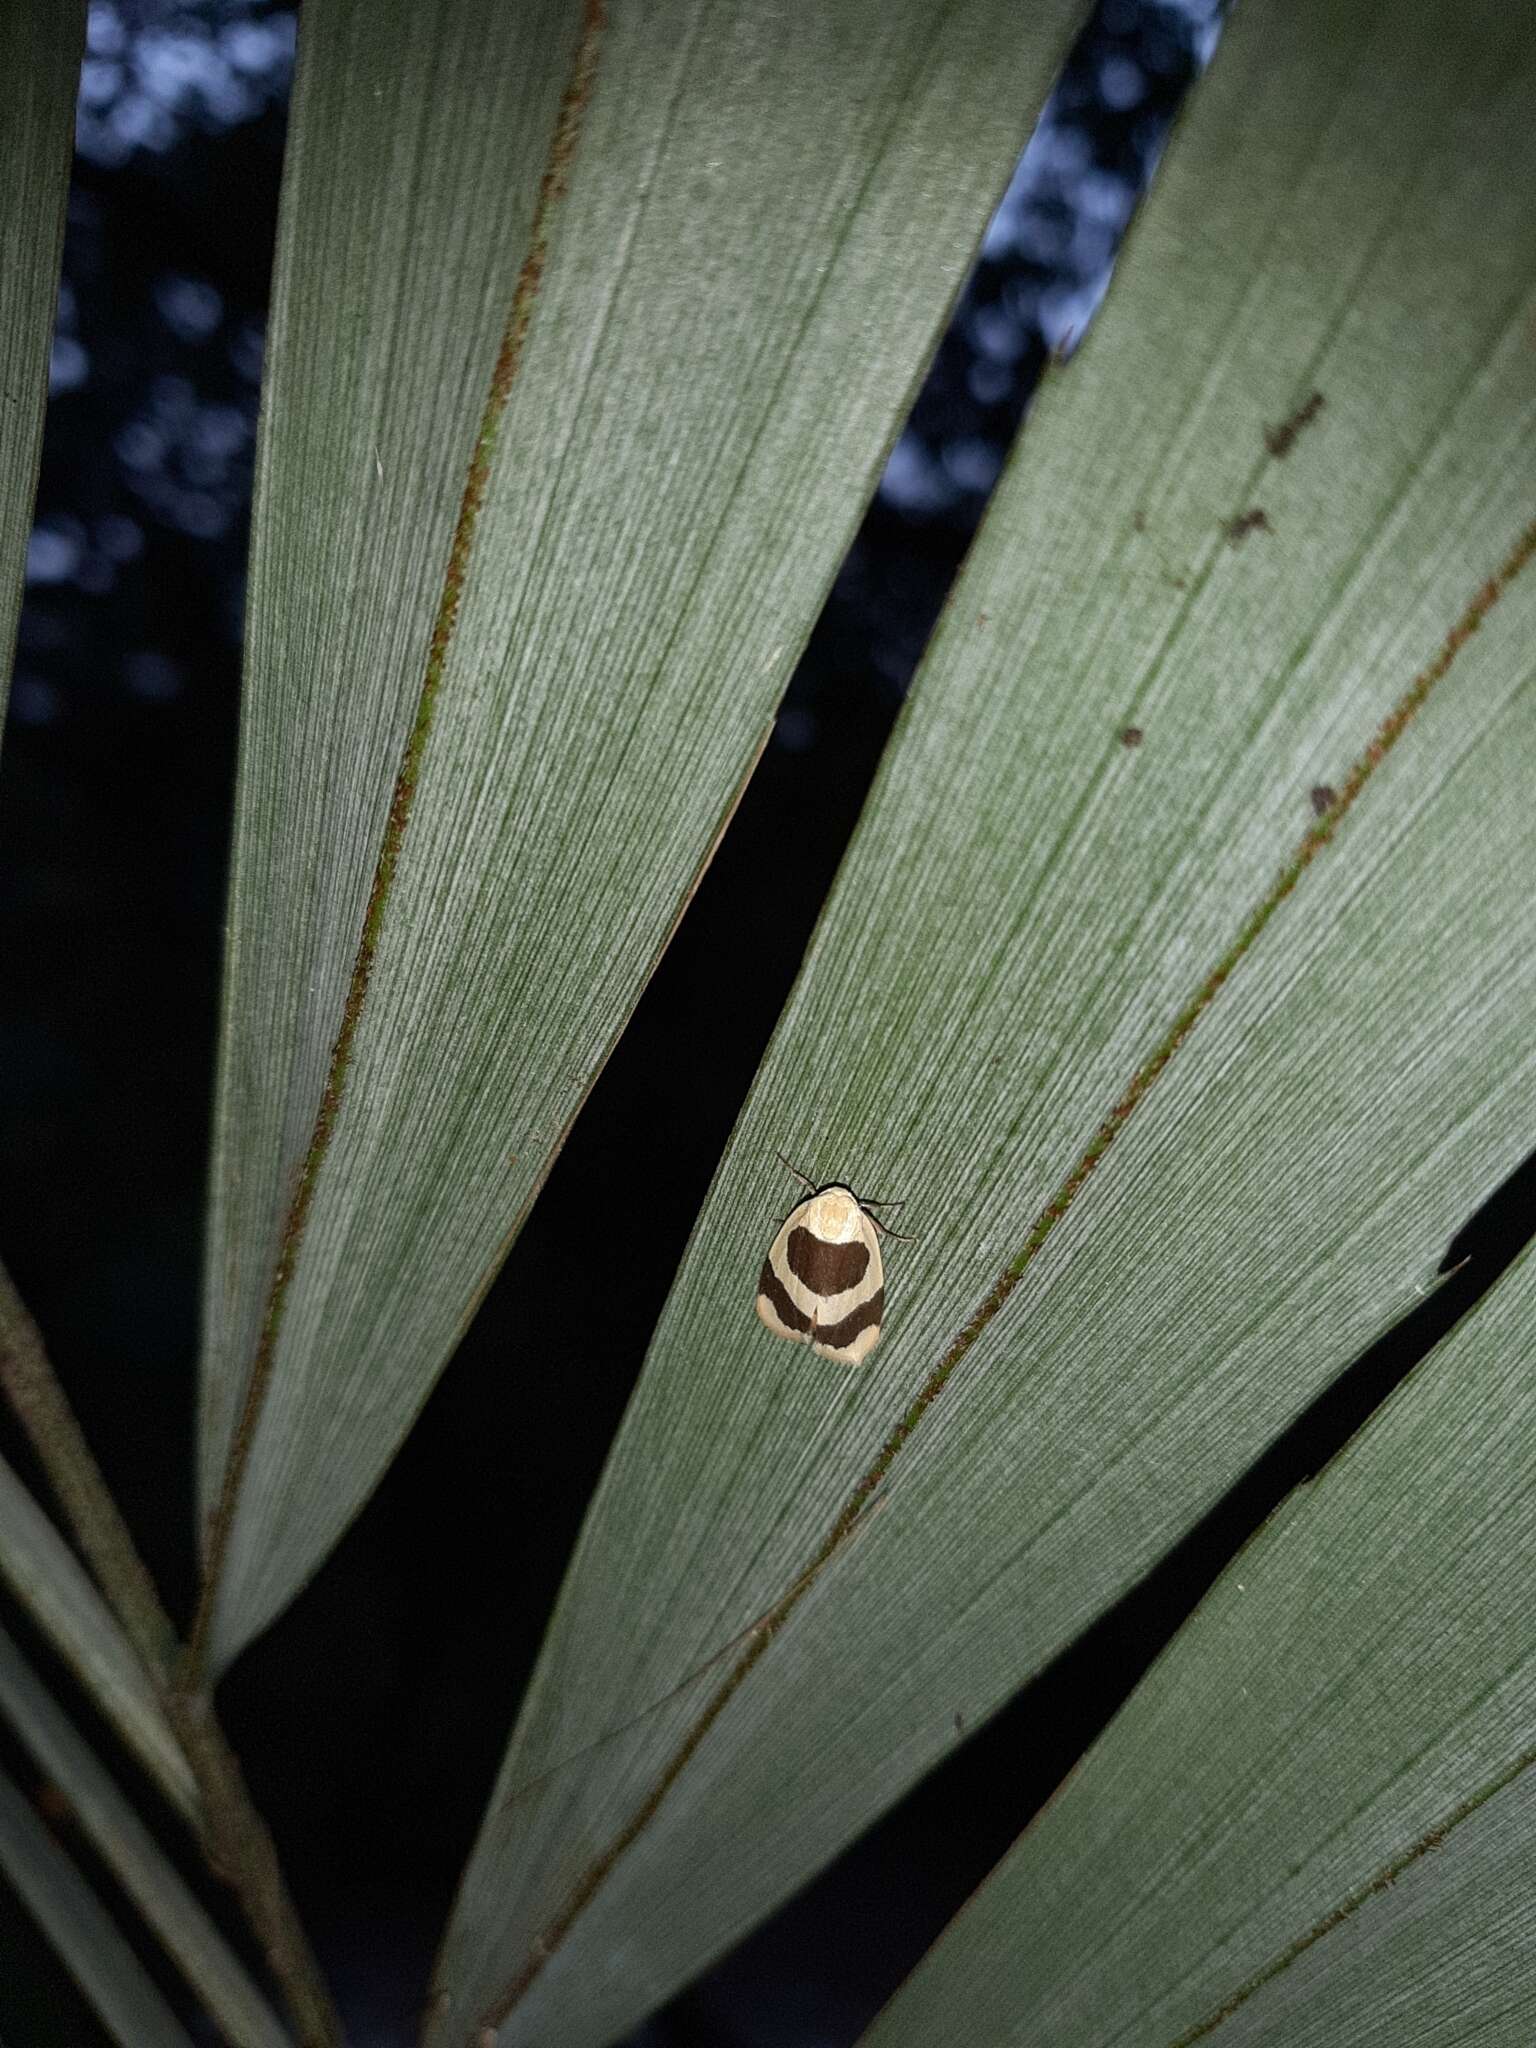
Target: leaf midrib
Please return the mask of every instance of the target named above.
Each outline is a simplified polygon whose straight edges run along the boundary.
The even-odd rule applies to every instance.
[[[1292,1963],[1345,1922],[1431,1850],[1439,1848],[1454,1831],[1492,1798],[1508,1788],[1536,1761],[1536,1748],[1524,1751],[1390,1860],[1250,1977],[1220,2007],[1170,2042],[1168,2048],[1193,2048],[1193,2044],[1210,2037],[1267,1984],[1282,1974]]]

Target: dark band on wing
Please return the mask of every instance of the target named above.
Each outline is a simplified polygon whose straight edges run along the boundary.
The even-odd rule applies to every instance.
[[[759,1293],[766,1297],[779,1319],[787,1328],[807,1334],[811,1331],[811,1321],[794,1302],[774,1272],[769,1261],[765,1260],[759,1280]]]
[[[841,1243],[830,1242],[801,1227],[797,1227],[788,1235],[787,1256],[792,1273],[811,1291],[822,1296],[837,1295],[856,1285],[863,1276],[869,1263],[868,1248],[860,1241]]]
[[[814,1332],[814,1342],[837,1349],[851,1344],[859,1334],[872,1325],[878,1326],[883,1318],[884,1292],[883,1287],[832,1326],[818,1325]]]

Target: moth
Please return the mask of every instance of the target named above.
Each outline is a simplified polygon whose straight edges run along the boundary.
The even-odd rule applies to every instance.
[[[772,1242],[760,1274],[756,1303],[757,1316],[774,1335],[809,1344],[818,1355],[852,1366],[864,1363],[880,1339],[884,1312],[883,1264],[877,1233],[887,1230],[871,1212],[872,1206],[898,1206],[862,1203],[849,1187],[838,1182],[819,1187],[797,1174],[813,1192],[790,1213]]]

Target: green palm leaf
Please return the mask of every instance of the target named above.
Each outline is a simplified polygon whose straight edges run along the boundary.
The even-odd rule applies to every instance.
[[[1527,1388],[1536,1339],[1536,1256],[1528,1255],[1314,1485],[1295,1495],[1235,1562],[1093,1750],[865,2037],[869,2048],[901,2048],[955,2035],[982,2048],[1033,2042],[1298,2047],[1524,2043],[1536,2008],[1532,1902],[1536,1889],[1536,1637],[1536,1429]]]
[[[0,1712],[10,1721],[50,1782],[60,1788],[85,1835],[206,2005],[232,2048],[288,2048],[289,2037],[213,1923],[113,1781],[6,1634],[0,1630]]]
[[[953,598],[786,1012],[698,1224],[583,1534],[469,1870],[440,1967],[436,2043],[503,2021],[502,2043],[610,2041],[802,1881],[1126,1588],[1407,1301],[1473,1203],[1517,1161],[1536,1063],[1527,1022],[1536,984],[1533,632],[1536,250],[1530,235],[1532,24],[1490,3],[1463,12],[1452,40],[1430,0],[1242,9],[1161,175],[1101,326],[1044,394]],[[759,1260],[789,1199],[776,1149],[819,1176],[903,1197],[916,1244],[891,1249],[889,1336],[858,1376],[769,1340],[750,1308]]]
[[[684,0],[643,8],[552,0],[514,9],[489,0],[316,0],[306,7],[286,176],[259,469],[208,1276],[201,1467],[210,1587],[199,1636],[220,1666],[302,1585],[375,1483],[506,1250],[729,816],[990,205],[1006,180],[1075,7],[1052,0],[1021,26],[1005,1],[845,0],[787,21],[773,0],[719,9]]]
[[[0,1772],[0,1867],[120,2048],[191,2048],[190,2039],[152,1980],[53,1836],[8,1776]]]
[[[165,1717],[146,1670],[82,1564],[9,1465],[0,1458],[0,1575],[170,1802],[188,1820],[196,1816],[197,1795],[187,1761]]]

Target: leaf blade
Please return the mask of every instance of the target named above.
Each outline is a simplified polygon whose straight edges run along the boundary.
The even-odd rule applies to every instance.
[[[188,1821],[196,1816],[198,1800],[190,1769],[139,1659],[78,1558],[9,1465],[0,1458],[0,1574],[172,1806]]]
[[[41,1769],[64,1794],[83,1831],[235,2048],[292,2048],[289,2037],[219,1931],[106,1772],[6,1634],[0,1630],[0,1706]]]
[[[1249,2042],[1517,2040],[1536,1982],[1525,1940],[1536,1840],[1530,1723],[1536,1631],[1527,1595],[1533,1540],[1530,1479],[1536,1436],[1517,1396],[1536,1327],[1536,1260],[1528,1253],[1314,1482],[1292,1498],[1237,1558],[1052,1803],[1009,1853],[864,2038],[874,2048],[921,2040],[936,2011],[958,2014],[977,2042],[1074,2041]],[[1195,1709],[1202,1732],[1197,1757],[1186,1742]]]
[[[979,536],[700,1222],[583,1533],[467,1877],[440,1970],[452,2003],[437,2040],[508,2010],[504,2039],[600,2043],[673,1988],[809,1874],[953,1743],[953,1713],[985,1714],[1120,1593],[1393,1313],[1485,1187],[1516,1164],[1512,1107],[1530,1081],[1519,1010],[1527,828],[1508,775],[1529,721],[1530,508],[1513,455],[1536,433],[1523,351],[1534,278],[1507,168],[1530,154],[1515,102],[1533,51],[1489,9],[1447,68],[1432,10],[1412,3],[1344,14],[1321,1],[1277,20],[1239,14],[1160,175],[1105,315],[1070,370],[1047,391]],[[772,1224],[763,1170],[777,1149],[826,1177],[903,1193],[920,1245],[892,1259],[890,1328],[871,1375],[838,1384],[770,1351],[741,1307]],[[1439,359],[1379,399],[1404,304],[1449,312]],[[1317,821],[1308,791],[1326,781],[1355,796]],[[963,1397],[933,1377],[963,1337]],[[1426,963],[1402,941],[1434,920],[1438,955]],[[1499,145],[1463,146],[1489,107]],[[1436,862],[1436,826],[1454,832],[1453,865]],[[1232,525],[1260,508],[1274,531]]]
[[[618,12],[600,28],[578,139],[557,167],[537,285],[476,521],[474,547],[339,1103],[321,1107],[368,870],[409,719],[407,663],[366,774],[342,777],[316,753],[314,785],[355,787],[344,888],[320,873],[326,955],[300,933],[276,965],[261,955],[266,857],[314,868],[304,808],[291,852],[278,845],[279,723],[262,698],[273,686],[253,627],[251,772],[242,774],[216,1208],[210,1266],[203,1474],[205,1508],[216,1494],[232,1436],[248,1436],[249,1480],[234,1506],[212,1640],[220,1664],[293,1593],[377,1477],[503,1252],[674,922],[740,788],[983,217],[1023,142],[1023,108],[1075,8],[1059,0],[1009,38],[994,0],[946,12],[849,0],[787,39],[766,4],[717,18],[683,0],[645,15]],[[571,68],[573,10],[554,5],[524,33],[502,10],[451,0],[431,17],[440,73],[495,79],[519,33],[545,135]],[[277,559],[283,484],[285,314],[314,288],[282,280],[308,263],[328,284],[306,345],[313,355],[331,299],[326,264],[303,246],[302,151],[293,175],[273,353],[275,379],[253,570],[256,618]],[[294,119],[311,152],[329,147],[307,113],[329,68],[345,78],[349,8],[333,0],[307,21]],[[443,129],[384,208],[397,226],[422,179],[438,198],[466,176],[462,108],[433,113]],[[236,1431],[247,1361],[263,1342],[272,1350],[266,1402]],[[298,1173],[313,1183],[300,1244],[285,1240],[284,1193]],[[538,172],[475,168],[475,189],[530,191]],[[320,1157],[302,1165],[315,1116],[333,1116]],[[280,1328],[271,1328],[268,1278],[284,1259]],[[259,1047],[270,1039],[292,1072],[273,1086]],[[314,984],[300,1043],[282,1016]],[[372,122],[366,95],[348,95],[353,122]],[[430,624],[413,617],[415,660]]]
[[[0,1863],[15,1889],[121,2048],[191,2048],[191,2041],[137,1959],[69,1859],[9,1777],[0,1772]]]

